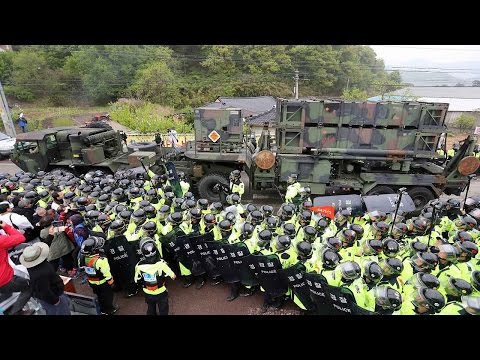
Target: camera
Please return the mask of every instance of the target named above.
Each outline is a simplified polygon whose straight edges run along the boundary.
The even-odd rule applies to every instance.
[[[59,227],[64,225],[63,221],[53,221],[52,224],[53,227]]]

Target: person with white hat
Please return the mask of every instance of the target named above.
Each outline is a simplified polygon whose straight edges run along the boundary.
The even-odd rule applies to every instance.
[[[23,133],[27,132],[27,126],[28,122],[24,115],[24,113],[20,113],[19,118],[18,117],[17,122],[19,126],[22,130]]]
[[[54,270],[52,265],[47,261],[49,253],[49,247],[46,243],[38,242],[26,248],[20,257],[20,263],[26,267],[29,273],[31,287],[33,292],[32,296],[39,300],[45,310],[47,315],[71,315],[70,310],[70,299],[64,293],[64,283],[60,277]]]

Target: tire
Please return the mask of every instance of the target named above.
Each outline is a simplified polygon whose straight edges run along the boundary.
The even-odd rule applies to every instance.
[[[369,195],[374,195],[389,194],[396,193],[394,189],[388,186],[380,185],[375,187],[366,194]]]
[[[412,199],[415,205],[416,211],[420,210],[426,205],[428,201],[432,200],[435,198],[433,194],[428,188],[422,187],[414,187],[407,190],[408,193]]]
[[[201,179],[198,183],[198,191],[201,198],[207,199],[210,203],[213,202],[220,201],[220,196],[219,192],[217,192],[212,188],[219,182],[228,183],[226,175],[216,173],[212,173],[201,178]]]
[[[140,142],[138,143],[126,145],[129,153],[137,151],[155,151],[157,147],[157,144],[154,142]]]

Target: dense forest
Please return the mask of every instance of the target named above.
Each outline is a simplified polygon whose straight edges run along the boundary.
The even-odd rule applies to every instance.
[[[252,96],[267,95],[289,97],[293,94],[295,69],[299,71],[299,96],[342,96],[348,99],[364,100],[366,96],[381,94],[401,87],[401,78],[397,71],[386,71],[383,60],[377,58],[375,53],[369,46],[351,45],[193,45],[172,46],[143,45],[30,45],[26,46],[13,46],[13,51],[0,53],[0,79],[9,97],[26,102],[40,102],[50,106],[89,105],[102,105],[113,102],[122,97],[139,99],[179,109],[195,107],[213,101],[219,96]]]

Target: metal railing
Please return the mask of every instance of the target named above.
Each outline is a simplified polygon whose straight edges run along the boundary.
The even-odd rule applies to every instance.
[[[155,142],[155,133],[145,133],[141,134],[137,133],[127,133],[127,144],[137,143],[144,142]],[[196,138],[193,133],[187,133],[183,134],[176,134],[178,141],[177,145],[182,147],[185,146],[188,141],[192,141]],[[171,146],[168,134],[160,134],[165,146]]]

